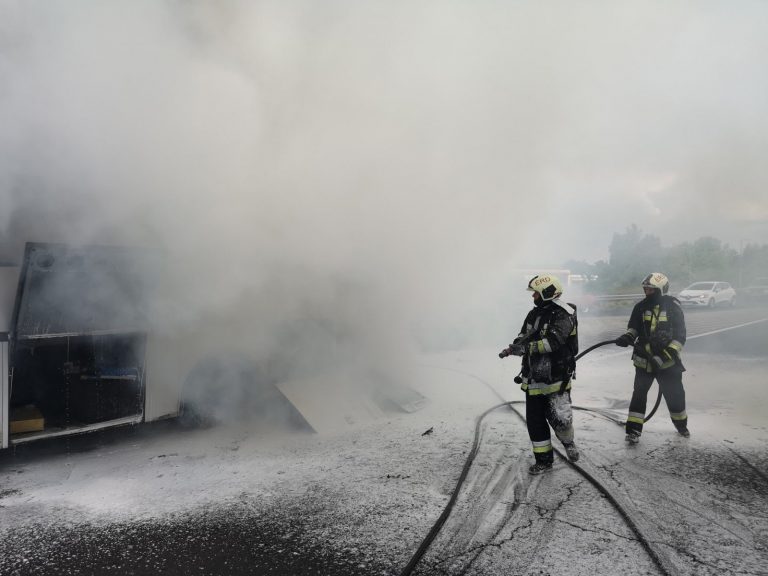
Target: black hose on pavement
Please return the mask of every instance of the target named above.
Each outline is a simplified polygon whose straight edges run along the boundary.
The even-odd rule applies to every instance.
[[[471,449],[450,499],[443,511],[408,563],[401,572],[399,576],[410,576],[418,563],[434,540],[449,516],[456,502],[460,489],[466,478],[479,448],[480,428],[483,420],[488,414],[501,407],[507,406],[526,424],[526,418],[516,410],[513,405],[526,402],[520,400],[504,402],[488,409],[479,416],[476,421],[473,445]],[[586,479],[602,494],[606,497],[626,522],[629,527],[635,534],[638,541],[664,576],[671,576],[671,573],[659,556],[651,543],[642,532],[628,512],[606,488],[593,476],[582,467],[566,458],[558,449],[554,448],[555,452]]]
[[[477,418],[475,426],[475,432],[473,444],[451,496],[443,511],[419,546],[408,563],[401,572],[399,576],[409,576],[413,571],[434,540],[449,516],[454,506],[461,488],[467,476],[479,448],[480,428],[482,421],[489,413],[503,406],[509,406],[525,424],[525,419],[512,405],[526,402],[519,400],[517,401],[509,401],[498,404],[488,409]],[[607,495],[611,501],[638,536],[639,539],[648,550],[649,545],[627,514],[611,495]],[[615,339],[600,342],[588,348],[576,356],[576,361],[590,352],[602,346],[616,343]],[[605,489],[597,484],[595,479],[587,475],[580,467],[574,466],[572,462],[566,459],[572,466],[584,474],[587,479],[595,485],[605,494]],[[656,564],[660,564],[653,551],[649,551]],[[658,401],[652,412],[651,417],[658,405]],[[660,566],[665,575],[669,573]],[[561,457],[564,457],[556,450]]]
[[[585,355],[597,348],[610,344],[615,344],[617,340],[612,340],[602,341],[588,348],[576,356],[574,360],[578,360]],[[662,392],[659,384],[659,389],[657,398],[653,407],[651,411],[648,416],[644,418],[644,422],[648,422],[652,417],[658,409],[662,396]]]
[[[401,572],[400,576],[406,576],[410,575],[441,529],[451,512],[454,506],[461,488],[466,478],[470,468],[478,451],[480,435],[480,427],[483,420],[489,413],[503,406],[511,405],[517,403],[522,403],[525,401],[511,401],[495,405],[481,414],[476,420],[474,441],[471,449],[450,499],[441,514],[419,546],[409,562]]]

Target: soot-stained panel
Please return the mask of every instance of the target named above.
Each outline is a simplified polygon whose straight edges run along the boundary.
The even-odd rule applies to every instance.
[[[60,244],[28,243],[26,247],[14,312],[14,332],[17,340],[71,335],[82,335],[117,332],[146,332],[148,321],[148,281],[150,277],[147,252],[139,249],[109,246],[72,246]]]

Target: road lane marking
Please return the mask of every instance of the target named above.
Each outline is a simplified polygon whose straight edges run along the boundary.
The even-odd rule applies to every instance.
[[[689,340],[711,335],[755,324],[768,321],[768,318],[764,318],[737,325],[724,328],[698,334],[688,337],[687,340]]]

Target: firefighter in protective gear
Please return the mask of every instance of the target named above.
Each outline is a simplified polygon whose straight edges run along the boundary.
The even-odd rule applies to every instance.
[[[532,278],[528,285],[528,290],[533,292],[534,307],[527,315],[519,334],[513,343],[498,355],[502,358],[511,355],[522,356],[521,376],[515,379],[526,394],[526,416],[529,435],[532,443],[535,462],[529,469],[530,474],[538,474],[552,469],[554,456],[551,438],[550,425],[564,446],[570,460],[576,462],[580,456],[574,441],[574,434],[570,390],[575,371],[575,357],[578,351],[576,306],[560,301],[563,289],[556,275],[544,274]]]
[[[634,389],[625,428],[627,442],[638,443],[643,428],[648,391],[656,378],[667,405],[673,424],[682,436],[689,437],[682,374],[685,370],[681,358],[681,352],[686,340],[686,326],[683,312],[678,299],[668,295],[669,282],[666,276],[660,273],[652,273],[643,278],[642,286],[646,297],[635,305],[630,317],[626,333],[616,340],[616,345],[624,347],[634,345],[632,358],[635,368]]]

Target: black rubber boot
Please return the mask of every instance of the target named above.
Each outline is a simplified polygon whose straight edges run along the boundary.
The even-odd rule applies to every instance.
[[[553,467],[553,463],[548,463],[538,462],[529,467],[529,474],[534,475],[538,475],[550,471]]]

